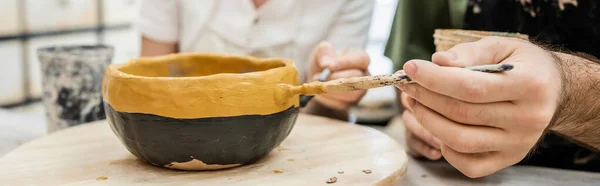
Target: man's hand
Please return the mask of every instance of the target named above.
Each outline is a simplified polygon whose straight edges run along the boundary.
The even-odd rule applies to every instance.
[[[335,48],[328,42],[321,42],[314,50],[310,58],[311,60],[311,65],[308,74],[309,82],[317,81],[319,74],[327,67],[331,72],[328,80],[331,80],[341,78],[366,76],[369,75],[368,68],[370,61],[368,54],[363,51],[349,51],[341,55],[337,55]],[[315,101],[318,101],[322,105],[334,110],[345,112],[348,108],[358,103],[363,96],[365,95],[366,91],[356,91],[344,93],[332,93],[319,95],[315,97]]]
[[[415,118],[413,114],[409,105],[414,105],[415,100],[407,95],[406,93],[402,92],[400,99],[402,104],[405,109],[402,115],[402,119],[405,126],[405,136],[409,154],[415,157],[425,157],[431,160],[436,160],[440,159],[442,155],[440,150],[441,146],[441,141],[435,137],[428,131],[421,126]]]
[[[415,120],[427,131],[441,141],[441,153],[448,162],[469,177],[482,177],[519,162],[528,154],[542,136],[551,121],[559,103],[561,92],[561,76],[552,53],[526,41],[499,37],[488,37],[476,42],[460,44],[445,52],[436,53],[432,57],[433,63],[417,60],[410,61],[404,65],[404,72],[418,84],[398,85],[401,90],[416,101],[406,101]],[[458,67],[504,63],[514,64],[515,69],[501,73],[487,73],[471,71]],[[409,129],[411,116],[404,116],[408,129],[423,141],[434,141],[428,135],[416,135],[420,129]],[[435,144],[428,143],[432,148]]]

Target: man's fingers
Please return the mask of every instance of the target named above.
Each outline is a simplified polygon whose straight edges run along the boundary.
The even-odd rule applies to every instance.
[[[422,141],[427,143],[427,145],[431,146],[431,147],[439,150],[441,147],[441,141],[435,137],[429,132],[426,130],[419,124],[410,111],[405,111],[402,115],[402,119],[404,123],[406,130],[411,132],[414,136]]]
[[[504,101],[508,101],[516,99],[524,92],[518,88],[523,83],[510,79],[506,73],[511,72],[497,73],[488,73],[472,71],[466,69],[454,67],[447,67],[439,66],[430,62],[419,60],[413,60],[408,62],[404,66],[404,70],[409,77],[420,85],[435,92],[465,101],[475,103],[482,103]]]
[[[414,103],[416,100],[410,97],[404,92],[402,92],[401,95],[401,102],[404,108],[405,108],[410,111],[411,110],[410,105],[414,105]]]
[[[359,100],[366,92],[366,90],[356,90],[358,91],[333,93],[323,94],[324,95],[332,99],[339,100],[347,102],[351,102],[353,103],[359,101]],[[356,69],[348,69],[346,70],[336,71],[331,74],[328,79],[329,80],[333,80],[341,78],[357,77],[366,76],[369,74],[364,71],[363,71]]]
[[[466,153],[462,153],[455,150],[451,146],[442,145],[441,151],[443,156],[450,164],[456,168],[465,175],[471,178],[476,178],[486,176],[491,174],[495,172],[501,168],[501,162],[497,160],[497,156],[500,156],[499,152],[474,153],[472,154]]]
[[[344,70],[336,71],[332,72],[329,77],[328,80],[333,80],[341,78],[358,77],[364,76],[368,75],[363,71],[358,69],[346,69],[348,70]]]
[[[333,61],[332,63],[328,64],[331,71],[337,71],[349,69],[358,69],[363,71],[367,71],[370,61],[369,55],[366,52],[362,51],[352,51],[350,53],[336,57]]]
[[[440,66],[458,67],[462,67],[471,66],[471,65],[460,63],[460,61],[454,61],[457,59],[457,55],[455,53],[448,51],[445,51],[441,52],[437,52],[432,55],[432,62]]]
[[[432,63],[416,60],[405,63],[404,70],[413,80],[432,91],[466,101],[475,103],[505,101],[511,101],[525,93],[520,89],[527,88],[516,86],[524,84],[508,76],[512,72],[496,73],[487,73],[475,72],[455,67],[462,67],[489,64],[497,64],[503,62],[513,54],[517,48],[523,44],[523,41],[516,39],[509,39],[502,37],[486,37],[478,41],[459,44],[447,51],[435,53],[432,57]]]
[[[345,92],[329,93],[318,95],[314,98],[326,103],[330,104],[327,106],[333,106],[333,104],[338,105],[333,108],[344,108],[350,105],[353,105],[361,100],[359,99],[367,92],[364,90],[357,90],[359,91]],[[349,70],[345,70],[334,72],[329,76],[327,80],[332,80],[341,78],[356,77],[365,76],[369,74],[365,72],[355,69],[351,69]],[[316,81],[318,78],[319,74],[315,74],[312,79]]]
[[[322,41],[313,49],[312,53],[311,60],[313,63],[311,65],[311,71],[316,72],[320,71],[330,65],[329,64],[329,63],[333,63],[336,53],[335,49],[331,43],[327,41]]]
[[[448,145],[454,150],[465,153],[477,153],[501,150],[507,148],[507,144],[502,140],[505,139],[506,135],[504,131],[498,128],[478,126],[474,126],[457,123],[448,119],[436,112],[424,106],[418,102],[412,107],[413,113],[417,121],[428,131],[434,136],[441,140],[442,144]]]
[[[317,95],[317,97],[320,97],[325,98],[329,100],[333,100],[341,102],[343,102],[349,105],[353,105],[359,101],[360,101],[360,98],[367,92],[365,91],[354,91],[350,92],[347,92],[329,93]]]
[[[504,37],[486,37],[482,39],[474,42],[458,44],[447,51],[435,53],[432,56],[432,62],[441,66],[463,67],[470,66],[490,64],[496,64],[501,62],[512,54],[516,50],[517,46],[521,44],[522,40],[508,39]]]
[[[356,69],[348,69],[346,70],[336,71],[331,73],[328,77],[327,81],[333,80],[341,78],[358,77],[364,76],[368,76],[370,74],[366,72]],[[315,81],[319,78],[320,74],[318,73],[313,75],[312,79]]]
[[[413,136],[412,135],[409,131],[406,131],[406,141],[408,148],[410,154],[416,157],[420,157],[423,156],[431,160],[437,160],[441,158],[442,154],[441,155],[441,150],[437,149],[434,148],[428,145],[424,142]]]
[[[330,66],[331,64],[335,63],[335,58],[333,56],[327,55],[322,56],[318,61],[319,67],[320,70],[321,68],[321,70],[326,68]]]
[[[327,81],[333,80],[341,78],[358,77],[364,76],[368,76],[369,74],[366,72],[356,69],[348,69],[350,70],[345,70],[333,72],[329,75]],[[318,74],[314,74],[312,78],[312,81],[317,81],[320,75],[320,73],[316,73]]]
[[[507,102],[498,102],[481,104],[462,101],[454,98],[439,94],[425,88],[418,84],[410,84],[405,86],[403,92],[425,106],[439,113],[447,118],[460,123],[475,125],[482,125],[500,128],[506,128],[506,126],[502,126],[496,121],[503,121],[503,124],[510,124],[511,118],[515,113],[511,113],[514,109],[514,104]]]

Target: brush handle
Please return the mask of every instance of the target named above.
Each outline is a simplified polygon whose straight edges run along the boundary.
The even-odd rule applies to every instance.
[[[359,77],[345,78],[324,82],[320,85],[322,90],[327,93],[338,92],[345,92],[359,90],[363,90],[398,84],[402,84],[413,83],[409,77],[405,74],[401,73],[400,74],[386,75],[369,76]],[[514,66],[510,64],[495,64],[491,65],[485,65],[466,67],[464,68],[469,70],[490,73],[502,72],[512,70]]]
[[[409,83],[410,79],[407,75],[403,74],[395,74],[393,75],[386,75],[368,76],[347,78],[343,78],[329,81],[325,82],[321,85],[321,89],[325,92],[329,93],[334,92],[345,92],[358,90],[362,90],[387,86],[403,83]]]
[[[314,95],[300,95],[300,107],[305,107],[308,103],[309,102],[314,98]],[[320,74],[318,78],[319,83],[320,82],[323,82],[327,80],[331,73],[331,71],[329,68],[325,68]]]

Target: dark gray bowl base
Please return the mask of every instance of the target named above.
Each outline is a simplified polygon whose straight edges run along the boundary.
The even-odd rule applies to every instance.
[[[295,122],[299,112],[299,107],[291,107],[283,111],[267,115],[250,115],[193,119],[179,119],[147,114],[118,112],[109,104],[105,103],[106,115],[112,129],[131,153],[153,165],[171,168],[192,170],[209,169],[218,169],[253,163],[265,156],[281,143],[289,134]],[[172,166],[187,162],[187,166]],[[200,164],[209,165],[203,168]],[[210,165],[216,165],[211,168]],[[189,168],[194,166],[198,168]]]

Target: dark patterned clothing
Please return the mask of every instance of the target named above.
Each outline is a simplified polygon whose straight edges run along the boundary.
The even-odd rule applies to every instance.
[[[517,32],[530,35],[533,39],[560,46],[575,51],[582,52],[593,55],[600,58],[600,0],[469,0],[468,6],[465,17],[464,28],[467,29],[510,32]]]

